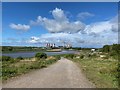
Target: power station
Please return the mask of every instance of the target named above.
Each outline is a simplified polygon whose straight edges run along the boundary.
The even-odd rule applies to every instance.
[[[73,46],[71,44],[67,43],[65,43],[65,41],[63,46],[56,46],[55,43],[46,43],[46,48],[71,48]]]

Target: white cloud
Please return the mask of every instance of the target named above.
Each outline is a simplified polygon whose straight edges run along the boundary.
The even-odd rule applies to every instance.
[[[9,26],[13,29],[26,31],[31,28],[30,27],[29,25],[22,24],[24,25],[20,24],[17,24],[11,23]]]
[[[77,33],[79,31],[84,30],[85,26],[85,24],[80,21],[78,21],[70,22],[66,15],[65,15],[63,10],[61,9],[55,8],[57,9],[55,9],[52,11],[51,12],[52,14],[54,19],[50,19],[45,17],[38,16],[37,20],[35,21],[31,21],[31,24],[34,25],[41,25],[47,29],[50,33],[57,33],[61,32],[70,33]]]
[[[96,16],[94,14],[87,12],[82,12],[80,13],[76,16],[80,19],[85,19],[86,18]]]
[[[117,43],[118,41],[118,32],[115,32],[118,30],[117,26],[117,22],[116,17],[113,18],[107,21],[96,22],[89,25],[86,25],[85,29],[81,30],[81,31],[74,33],[76,32],[72,33],[66,33],[66,31],[62,32],[58,32],[59,30],[56,32],[58,33],[52,33],[42,34],[39,38],[38,36],[39,40],[38,39],[37,43],[43,43],[44,46],[46,42],[47,44],[48,42],[57,44],[58,45],[63,45],[63,42],[69,43],[73,45],[73,46],[84,47],[102,47],[103,45]],[[57,21],[39,17],[39,22],[43,20],[44,19],[46,23],[44,23],[48,25],[47,23],[49,22],[49,27],[45,27],[48,28],[52,25],[50,25],[51,23],[50,24],[51,20],[53,24],[54,21],[55,24],[55,26]],[[79,22],[75,21],[77,22],[73,22],[71,23],[79,24]],[[61,28],[62,28],[66,27],[64,25],[66,24],[63,24]],[[73,26],[73,30],[75,30],[75,28],[79,28],[75,26],[75,27]],[[53,28],[56,30],[57,30],[57,28]],[[114,27],[114,31],[113,29]],[[59,28],[59,25],[58,26]]]
[[[36,44],[42,44],[44,45],[49,42],[51,43],[55,43],[57,45],[63,45],[63,42],[69,43],[73,45],[73,46],[82,47],[102,47],[103,45],[117,43],[118,41],[118,17],[116,16],[113,18],[109,20],[105,21],[98,22],[92,23],[88,25],[85,24],[78,20],[74,21],[70,21],[65,14],[65,12],[61,9],[55,8],[55,9],[51,11],[51,13],[53,17],[53,19],[51,19],[44,17],[38,16],[36,21],[31,21],[31,25],[40,25],[47,29],[50,33],[42,34],[42,35],[38,37],[34,36],[27,40],[27,43]],[[22,30],[26,30],[30,29],[30,26],[28,25],[24,25],[18,24],[19,25],[11,24],[10,27],[12,27],[14,29]],[[84,13],[79,13],[79,17],[83,18],[86,17],[90,17],[94,16],[93,14],[86,12],[82,12]],[[27,26],[27,29],[25,29],[26,27]]]
[[[111,30],[111,26],[113,26],[108,22],[110,21],[107,21],[103,22],[99,22],[88,25],[86,27],[84,31],[88,34],[93,33],[98,34],[105,31]]]
[[[63,41],[64,42],[67,44],[72,44],[81,43],[85,42],[80,38],[79,34],[75,33],[74,34],[62,33],[46,33],[48,34],[44,34],[39,37],[35,37],[38,39],[33,41],[32,39],[28,40],[29,43],[42,43],[44,45],[47,43],[54,43],[59,46],[59,45],[63,45]]]
[[[39,43],[44,46],[45,46],[46,43],[55,43],[57,46],[64,45],[63,42],[70,44],[75,47],[102,47],[103,45],[117,43],[118,39],[117,33],[112,33],[112,31],[108,33],[103,33],[96,37],[92,36],[92,35],[77,33],[72,34],[66,33],[51,33],[43,34],[39,37],[35,37],[37,38],[37,40],[33,40],[31,39],[30,38],[29,43],[33,43],[38,44],[36,43],[40,44]]]
[[[86,28],[83,30],[85,34],[85,33],[90,35],[99,35],[104,33],[110,33],[111,32],[111,34],[115,32],[118,32],[118,22],[117,22],[117,18],[115,17],[107,21],[96,22],[96,23],[93,23],[89,25],[86,25]],[[111,32],[112,31],[112,32]]]
[[[61,9],[56,8],[52,11],[51,12],[55,20],[59,22],[67,21],[68,20],[65,14],[64,15],[64,11]]]
[[[38,37],[32,36],[28,42],[31,43],[38,43],[39,42],[39,38]]]
[[[118,22],[118,19],[119,15],[116,15],[115,17],[110,20],[110,22],[112,25],[112,31],[114,32],[118,32],[118,28],[120,28],[120,22]]]
[[[50,19],[45,17],[38,16],[37,20],[35,21],[31,21],[31,24],[41,25],[45,28],[51,33],[59,33],[61,32],[68,33],[72,34],[70,33],[85,33],[89,35],[98,35],[103,32],[107,32],[111,31],[116,32],[118,31],[118,16],[116,16],[113,18],[107,21],[96,22],[91,24],[87,25],[78,20],[70,22],[70,21],[65,14],[65,12],[61,9],[56,8],[50,12],[52,13],[54,19]],[[77,15],[82,18],[85,17],[91,17],[95,16],[95,15],[88,12],[82,12]]]

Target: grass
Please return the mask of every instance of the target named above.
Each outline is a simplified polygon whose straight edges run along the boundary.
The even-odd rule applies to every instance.
[[[95,54],[89,55],[89,51],[84,51],[80,52],[80,55],[71,54],[59,55],[51,56],[46,59],[47,60],[33,61],[26,61],[22,60],[23,62],[18,61],[13,63],[4,61],[2,66],[3,68],[3,81],[4,81],[12,77],[23,74],[35,69],[40,69],[48,66],[54,63],[58,60],[61,58],[59,57],[64,57],[69,59],[75,62],[79,65],[83,72],[89,80],[95,84],[97,88],[118,88],[118,79],[120,79],[120,77],[118,75],[118,61],[115,56],[113,57],[107,54],[103,53],[101,53],[105,55],[108,56],[104,58],[100,58],[99,55],[100,54]]]
[[[56,56],[51,56],[55,58],[46,59],[48,60],[45,59],[43,60],[44,59],[33,61],[26,60],[28,61],[21,60],[23,61],[20,60],[16,62],[10,63],[12,62],[8,62],[6,61],[2,62],[2,79],[3,83],[7,80],[13,77],[15,77],[19,75],[24,74],[32,70],[44,68],[56,62],[57,62],[57,60],[61,59]]]
[[[90,56],[85,54],[85,53],[82,52],[82,55],[74,55],[74,57],[70,59],[71,58],[67,58],[75,62],[79,65],[83,72],[89,80],[95,84],[97,88],[118,88],[118,70],[117,72],[118,66],[118,60],[111,57],[103,58],[101,58],[97,55]],[[83,56],[84,53],[84,58]]]
[[[79,60],[80,65],[82,69],[85,73],[88,78],[99,88],[116,88],[118,87],[117,83],[119,82],[117,82],[116,73],[117,75],[116,70],[117,66],[117,62],[112,62],[108,60],[109,61],[102,61],[94,59],[90,60]]]

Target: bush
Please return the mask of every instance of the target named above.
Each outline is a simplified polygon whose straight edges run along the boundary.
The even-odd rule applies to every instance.
[[[104,53],[105,52],[109,52],[110,50],[110,46],[108,45],[104,45],[102,49]]]
[[[110,56],[115,56],[119,54],[114,50],[110,52],[109,53]]]
[[[0,56],[0,61],[2,61],[2,56]]]
[[[15,59],[19,60],[23,60],[24,58],[20,56]]]
[[[38,60],[42,59],[46,59],[47,58],[47,54],[45,53],[36,53],[35,58]]]
[[[12,57],[8,56],[2,56],[2,61],[9,61],[14,60]]]
[[[18,68],[13,67],[15,68],[8,67],[7,68],[3,68],[2,71],[2,76],[5,77],[10,77],[15,76],[18,70],[16,69]]]
[[[43,61],[40,63],[41,65],[40,64],[41,68],[47,67],[47,62],[46,61]]]
[[[91,56],[90,52],[88,55],[87,53],[87,57],[91,57]]]
[[[80,55],[80,59],[83,59],[84,57],[84,55]]]

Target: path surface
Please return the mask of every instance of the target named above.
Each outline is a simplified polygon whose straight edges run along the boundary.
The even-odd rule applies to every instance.
[[[5,84],[3,84],[3,88],[94,88],[94,85],[86,79],[86,78],[82,73],[79,67],[73,62],[67,59],[63,58],[60,59],[62,60],[60,60],[54,64],[50,66],[47,68],[42,69],[33,71],[27,74],[21,76],[15,79],[11,80]]]

